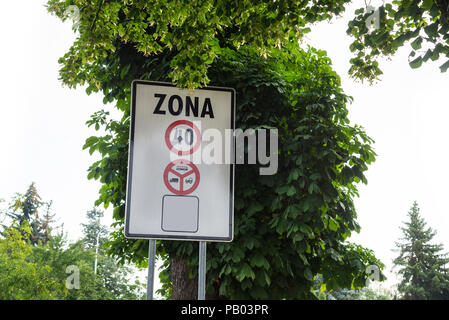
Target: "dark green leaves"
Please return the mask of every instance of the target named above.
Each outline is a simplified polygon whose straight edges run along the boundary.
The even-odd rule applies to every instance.
[[[237,276],[237,280],[241,281],[246,278],[249,278],[253,280],[255,279],[255,274],[251,268],[247,263],[244,263],[240,272]]]
[[[319,193],[320,191],[320,189],[317,183],[313,182],[309,185],[308,191],[310,194],[315,193]]]
[[[439,23],[435,22],[431,24],[424,28],[425,33],[431,38],[434,38],[438,36],[438,29]]]
[[[293,186],[289,186],[287,193],[287,196],[292,196],[296,194],[296,188]]]
[[[251,259],[251,264],[257,267],[262,267],[267,270],[271,269],[268,261],[262,254],[258,253],[256,253]]]
[[[446,50],[445,41],[448,37],[449,25],[447,21],[447,9],[442,2],[431,0],[423,0],[421,1],[395,1],[379,8],[380,12],[386,12],[381,17],[380,27],[367,30],[364,26],[366,15],[363,9],[356,11],[356,17],[348,23],[348,34],[354,36],[355,40],[350,46],[350,51],[354,53],[355,57],[351,59],[350,75],[356,79],[372,81],[377,80],[381,72],[377,63],[378,58],[382,56],[391,56],[408,41],[411,41],[412,52],[409,57],[414,57],[417,51],[423,47],[430,47],[424,55],[416,57],[409,63],[412,68],[419,68],[422,64],[430,59],[434,61],[439,58],[442,50]],[[447,69],[444,64],[440,69],[444,73]]]
[[[433,0],[423,0],[422,7],[425,10],[430,10],[432,7],[435,1]]]

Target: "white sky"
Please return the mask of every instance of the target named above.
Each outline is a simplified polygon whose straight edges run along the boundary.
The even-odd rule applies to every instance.
[[[53,208],[73,240],[81,236],[80,223],[97,198],[99,183],[87,180],[87,169],[94,159],[82,147],[86,138],[96,132],[92,129],[88,129],[85,122],[89,119],[89,115],[103,107],[101,95],[87,96],[82,88],[71,90],[61,85],[58,73],[59,68],[57,60],[68,50],[75,38],[69,22],[63,24],[55,17],[47,13],[44,7],[45,1],[28,0],[3,3],[0,13],[0,27],[2,31],[2,49],[0,53],[0,92],[2,97],[0,109],[0,145],[3,152],[0,162],[0,197],[8,201],[15,192],[24,193],[32,181],[36,182],[38,192],[44,200],[53,200]]]
[[[401,233],[399,229],[414,200],[418,201],[422,214],[430,226],[438,231],[435,241],[443,244],[449,252],[449,223],[446,199],[448,192],[449,171],[447,167],[449,106],[447,100],[449,73],[441,74],[437,67],[445,61],[430,62],[415,70],[409,68],[407,60],[410,47],[402,48],[392,60],[380,63],[384,74],[376,85],[360,84],[348,78],[351,38],[346,35],[347,21],[354,14],[351,8],[344,17],[329,24],[325,22],[313,27],[307,42],[327,51],[336,71],[341,76],[345,92],[355,98],[348,114],[352,122],[363,126],[376,143],[377,160],[367,172],[368,186],[360,185],[360,198],[355,199],[362,231],[350,239],[374,250],[377,256],[390,268],[392,259],[397,255],[392,250]],[[80,150],[86,138],[95,133],[94,129],[88,129],[85,124],[90,114],[105,107],[101,95],[87,96],[83,88],[72,90],[62,86],[58,78],[58,60],[69,48],[75,38],[69,22],[63,24],[55,17],[48,14],[44,8],[45,0],[5,1],[0,12],[0,29],[2,33],[2,44],[0,54],[0,149],[0,199],[9,200],[15,192],[24,192],[32,181],[36,182],[38,190],[44,200],[53,200],[53,209],[69,233],[70,240],[81,236],[80,223],[84,220],[85,212],[91,209],[98,195],[99,183],[87,180],[87,169],[94,160],[87,151]],[[111,210],[107,210],[104,222],[111,223]]]

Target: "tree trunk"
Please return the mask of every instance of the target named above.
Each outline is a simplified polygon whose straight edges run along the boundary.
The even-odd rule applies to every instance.
[[[198,296],[197,289],[198,291],[198,279],[196,278],[190,279],[189,274],[190,268],[185,264],[182,256],[180,257],[175,257],[171,259],[171,277],[173,289],[172,290],[172,300],[196,300]]]

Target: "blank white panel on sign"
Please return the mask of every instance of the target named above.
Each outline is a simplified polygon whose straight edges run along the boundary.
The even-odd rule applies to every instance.
[[[169,232],[197,232],[198,228],[199,214],[198,216],[199,200],[196,196],[178,196],[166,195],[163,197],[162,212],[162,230]]]

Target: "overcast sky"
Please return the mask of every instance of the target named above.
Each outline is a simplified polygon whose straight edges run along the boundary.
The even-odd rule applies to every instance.
[[[101,94],[88,96],[83,89],[71,90],[61,85],[58,74],[58,59],[69,49],[75,38],[69,22],[63,24],[55,17],[47,13],[44,7],[45,1],[28,0],[30,1],[13,1],[4,3],[0,12],[0,27],[2,31],[2,49],[0,53],[0,91],[2,97],[0,111],[0,144],[2,152],[0,163],[0,198],[7,200],[16,192],[24,193],[31,182],[35,182],[39,193],[44,200],[53,200],[53,208],[68,232],[71,239],[77,239],[81,234],[80,223],[86,211],[91,209],[98,194],[99,183],[87,180],[87,170],[94,158],[81,148],[86,138],[96,132],[87,128],[85,124],[91,114],[103,107]]]
[[[437,67],[445,61],[430,62],[415,70],[409,68],[407,58],[410,49],[407,45],[395,57],[380,64],[384,73],[380,82],[372,86],[355,82],[347,77],[350,55],[348,47],[352,40],[345,32],[348,20],[353,14],[353,9],[349,9],[343,18],[334,20],[331,24],[325,22],[313,27],[306,42],[326,51],[333,62],[334,68],[342,78],[344,91],[355,98],[349,113],[351,121],[364,127],[369,136],[376,141],[374,147],[378,157],[367,173],[368,185],[359,185],[360,197],[355,200],[362,231],[350,239],[374,250],[377,256],[390,268],[396,253],[392,252],[395,243],[401,236],[400,228],[414,200],[418,201],[422,214],[430,226],[438,231],[435,241],[443,244],[449,251],[449,224],[447,203],[449,174],[448,167],[448,132],[449,106],[447,100],[449,73],[441,74]],[[84,140],[95,132],[84,125],[90,114],[105,107],[101,95],[87,96],[82,88],[72,90],[62,86],[58,78],[58,60],[69,48],[75,38],[69,22],[63,23],[46,12],[43,0],[9,1],[1,4],[0,23],[3,44],[0,53],[0,151],[0,199],[9,200],[15,192],[24,192],[31,182],[35,182],[43,200],[53,200],[53,209],[69,233],[69,238],[76,239],[81,236],[80,224],[84,219],[85,212],[92,208],[98,194],[99,183],[87,180],[87,169],[96,158],[81,150]],[[108,209],[104,223],[111,223],[111,211]]]

